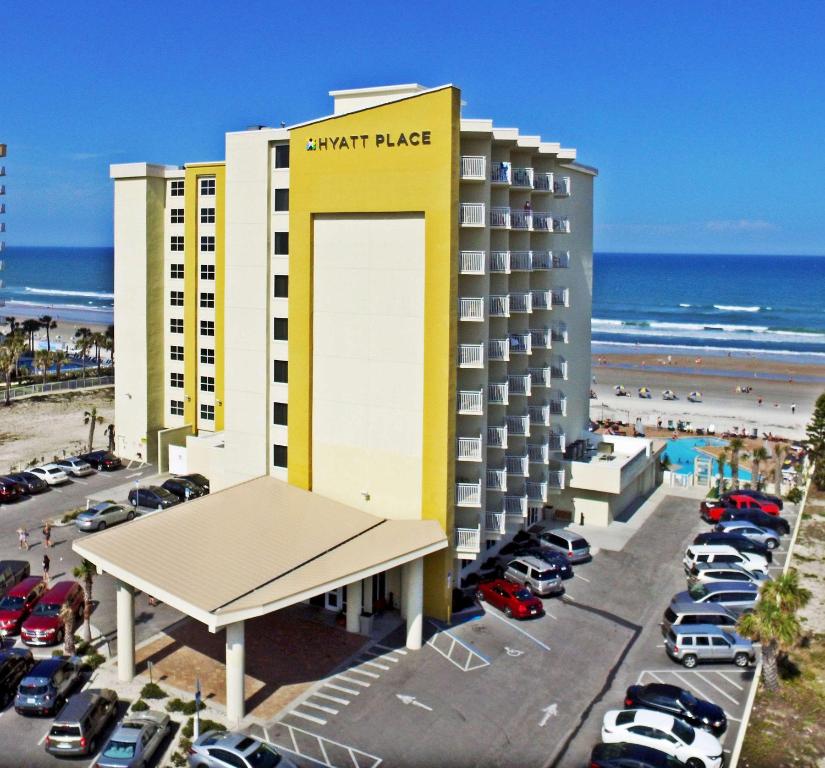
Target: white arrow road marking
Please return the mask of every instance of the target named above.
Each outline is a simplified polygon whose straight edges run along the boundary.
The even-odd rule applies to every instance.
[[[416,697],[414,696],[402,694],[396,694],[396,696],[403,704],[407,705],[411,704],[432,712],[432,708],[416,700]]]
[[[556,717],[558,714],[558,708],[556,703],[554,703],[546,707],[541,710],[544,714],[542,718],[539,723],[539,727],[544,727],[548,721],[550,717]]]

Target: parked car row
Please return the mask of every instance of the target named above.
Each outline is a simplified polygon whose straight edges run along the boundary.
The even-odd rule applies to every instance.
[[[132,506],[134,510],[144,513],[167,509],[180,503],[205,495],[209,493],[209,480],[201,474],[194,473],[170,478],[159,485],[143,486],[131,489],[128,495],[128,501]]]
[[[21,639],[25,644],[33,646],[54,645],[61,643],[64,638],[64,622],[61,616],[64,606],[68,607],[78,619],[82,615],[84,600],[83,590],[79,583],[68,580],[60,581],[48,589],[46,582],[38,576],[27,575],[7,590],[0,601],[0,638],[19,634]]]

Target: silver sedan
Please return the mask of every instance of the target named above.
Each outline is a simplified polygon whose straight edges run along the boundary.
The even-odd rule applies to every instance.
[[[80,513],[75,520],[75,524],[78,530],[87,532],[92,531],[99,531],[116,524],[134,519],[135,513],[133,509],[110,501],[103,501]]]
[[[118,724],[108,742],[101,752],[95,764],[96,768],[135,768],[147,766],[168,734],[170,726],[170,715],[157,711],[149,710],[141,713],[133,713]]]
[[[720,532],[739,535],[763,544],[769,549],[774,549],[778,547],[780,543],[779,535],[776,531],[766,528],[758,526],[751,522],[746,520],[732,520],[720,522],[716,525],[715,530]]]

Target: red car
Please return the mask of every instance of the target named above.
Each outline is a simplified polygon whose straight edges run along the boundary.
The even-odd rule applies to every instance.
[[[0,602],[0,635],[4,636],[18,633],[20,625],[29,615],[32,609],[46,590],[46,584],[40,577],[30,576],[22,580],[8,591]]]
[[[741,510],[756,509],[777,517],[780,513],[779,507],[773,502],[755,499],[749,496],[730,494],[724,501],[716,500],[703,500],[700,505],[700,516],[708,523],[718,523],[726,510],[733,509]]]
[[[21,629],[21,639],[28,645],[53,645],[62,642],[64,635],[63,620],[59,617],[64,604],[69,606],[74,613],[75,617],[79,617],[83,608],[83,592],[79,583],[72,581],[61,581],[51,588],[40,600],[31,614],[23,623]]]
[[[543,616],[544,610],[542,602],[523,587],[502,579],[498,579],[481,583],[478,587],[477,596],[480,601],[486,601],[501,610],[509,617],[521,619]]]

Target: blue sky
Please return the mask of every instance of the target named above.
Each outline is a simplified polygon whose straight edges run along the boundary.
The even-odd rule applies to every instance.
[[[8,142],[6,238],[9,245],[110,245],[112,194],[108,164],[142,160],[167,163],[223,158],[223,133],[257,123],[296,122],[330,112],[329,90],[392,83],[455,84],[462,89],[466,117],[485,117],[578,149],[580,161],[598,166],[595,218],[596,250],[825,254],[825,217],[823,213],[825,77],[822,54],[825,2],[587,2],[324,3],[242,2],[36,3],[8,0],[3,4],[2,49],[6,75],[0,93],[0,141]]]

